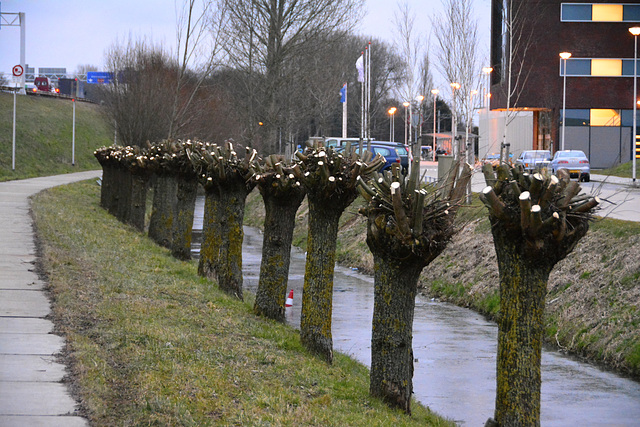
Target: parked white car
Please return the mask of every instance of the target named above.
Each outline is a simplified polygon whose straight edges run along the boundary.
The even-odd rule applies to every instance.
[[[578,178],[578,181],[590,182],[590,163],[584,152],[579,150],[564,150],[556,152],[551,162],[551,168],[553,173],[556,174],[561,169],[565,169],[569,173],[571,178]]]
[[[521,153],[515,163],[516,165],[521,164],[526,172],[532,173],[545,167],[548,167],[551,160],[551,152],[548,150],[529,150]]]

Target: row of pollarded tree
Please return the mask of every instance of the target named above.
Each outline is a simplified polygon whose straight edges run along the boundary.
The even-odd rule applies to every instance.
[[[124,221],[144,230],[136,214],[145,200],[140,194],[150,176],[156,176],[149,236],[170,249],[175,257],[188,260],[196,189],[199,183],[206,189],[202,247],[198,268],[199,275],[216,279],[220,288],[242,300],[242,226],[246,196],[258,185],[266,209],[262,263],[254,308],[257,314],[283,321],[295,213],[306,195],[309,205],[309,231],[300,328],[301,340],[305,347],[331,364],[333,358],[331,327],[333,280],[338,219],[360,193],[366,202],[360,213],[367,217],[367,243],[375,258],[374,304],[370,393],[410,414],[413,369],[412,330],[415,299],[420,271],[440,254],[457,230],[454,221],[471,175],[470,166],[458,162],[445,180],[436,186],[420,186],[417,166],[408,177],[397,168],[378,174],[383,159],[347,148],[341,153],[312,141],[293,163],[276,156],[260,157],[248,147],[240,157],[230,141],[221,146],[201,142],[165,141],[140,151],[129,147],[105,147],[95,152],[104,169],[101,205]],[[540,397],[540,360],[544,298],[549,272],[556,263],[567,255],[586,232],[598,199],[579,194],[581,188],[566,175],[553,176],[545,172],[531,175],[502,164],[497,170],[483,169],[488,186],[480,196],[489,211],[499,265],[501,285],[501,313],[499,317],[498,382],[495,417],[488,422],[498,425],[539,425]],[[127,208],[117,209],[121,203],[130,204]]]

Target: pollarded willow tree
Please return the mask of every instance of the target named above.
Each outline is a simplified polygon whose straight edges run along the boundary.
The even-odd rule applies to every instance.
[[[304,153],[296,152],[301,162],[293,168],[294,175],[301,181],[306,189],[309,206],[309,225],[300,330],[301,340],[304,346],[330,363],[333,359],[331,322],[336,243],[339,219],[343,212],[357,197],[357,178],[361,175],[367,175],[376,171],[383,165],[383,158],[378,155],[372,161],[370,152],[365,151],[362,158],[348,145],[344,156],[331,148],[325,149],[321,142],[315,141]]]
[[[414,166],[410,177],[406,180],[397,167],[370,181],[359,179],[359,190],[368,203],[360,212],[367,217],[367,243],[374,257],[374,308],[372,328],[370,385],[370,395],[381,398],[390,405],[410,413],[413,370],[412,329],[418,279],[423,268],[440,254],[457,230],[454,220],[471,176],[469,164],[456,163],[445,182],[439,187],[420,187],[418,177],[419,169]]]
[[[262,255],[259,279],[254,308],[255,313],[283,322],[285,311],[285,296],[287,288],[291,249],[296,213],[304,198],[306,193],[305,189],[294,175],[290,166],[286,165],[283,158],[272,155],[265,159],[265,167],[256,164],[258,169],[254,178],[264,201],[265,212]]]
[[[198,273],[203,276],[217,279],[220,289],[243,300],[242,253],[244,209],[246,198],[255,186],[255,182],[251,179],[257,158],[257,152],[247,147],[244,158],[238,158],[231,141],[227,141],[222,147],[215,145],[203,145],[201,149],[189,154],[193,166],[203,181],[206,193],[203,229],[203,238],[198,269]]]
[[[486,425],[513,426],[540,426],[541,349],[543,336],[543,316],[549,275],[555,264],[565,258],[587,232],[592,215],[599,203],[599,198],[579,193],[581,189],[578,183],[570,180],[566,171],[560,170],[557,176],[549,174],[546,170],[532,175],[523,172],[522,168],[501,164],[495,173],[489,164],[482,168],[487,184],[480,197],[488,209],[498,264],[500,280],[500,312],[498,318],[497,394],[494,419],[489,419]]]
[[[172,232],[174,219],[177,184],[175,177],[170,167],[170,163],[178,148],[176,142],[171,140],[165,140],[159,143],[153,144],[149,151],[149,161],[151,162],[155,176],[153,196],[152,209],[148,230],[149,237],[158,244],[167,248],[171,248],[172,240]]]

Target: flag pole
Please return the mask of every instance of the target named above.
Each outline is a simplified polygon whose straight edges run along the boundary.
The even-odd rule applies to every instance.
[[[347,138],[347,112],[348,90],[348,86],[346,82],[344,85],[344,97],[343,108],[342,129],[342,138]]]

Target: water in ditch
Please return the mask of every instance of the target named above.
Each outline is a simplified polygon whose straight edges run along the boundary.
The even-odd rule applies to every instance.
[[[473,311],[418,296],[416,303],[413,334],[414,364],[414,392],[416,399],[438,413],[466,426],[482,426],[494,412],[497,326]],[[542,396],[541,421],[543,426],[640,426],[640,383],[619,376],[565,356],[555,351],[544,350],[542,360]],[[371,324],[373,308],[373,278],[340,266],[335,270],[332,325],[334,349],[352,356],[366,365],[370,365]],[[258,281],[261,256],[262,236],[259,230],[245,226],[243,253],[244,290],[255,293]],[[293,248],[288,287],[294,290],[294,304],[286,313],[287,323],[299,328],[305,260],[305,253]],[[203,199],[198,199],[194,228],[196,236],[202,225]],[[197,255],[197,242],[193,248]]]

